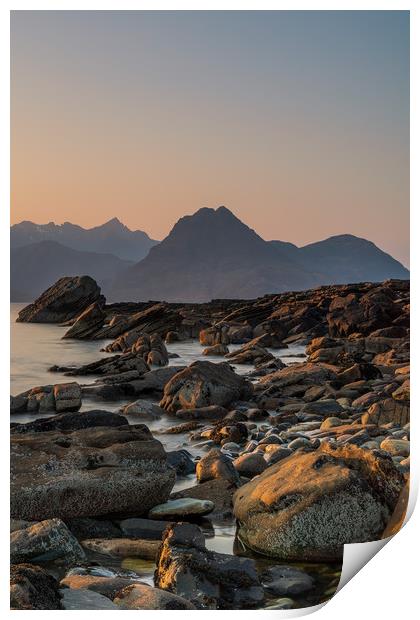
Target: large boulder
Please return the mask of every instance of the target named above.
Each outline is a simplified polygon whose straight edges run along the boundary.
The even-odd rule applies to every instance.
[[[11,436],[11,516],[18,519],[39,520],[57,517],[64,519],[76,517],[104,515],[119,512],[134,512],[139,515],[145,514],[154,506],[167,500],[175,480],[175,471],[166,463],[166,455],[161,443],[154,438],[146,426],[142,425],[129,426],[125,425],[112,428],[101,427],[81,429],[74,431],[56,431],[15,434]]]
[[[197,361],[178,373],[165,385],[163,398],[159,405],[171,413],[175,413],[180,409],[187,409],[217,405],[226,407],[236,400],[247,399],[252,393],[252,385],[246,380],[234,372],[227,362],[217,364],[206,361]]]
[[[76,276],[72,277],[62,277],[53,285],[45,291],[31,304],[22,309],[18,314],[17,322],[58,323],[69,321],[79,315],[92,304],[96,302],[102,307],[105,302],[105,298],[100,294],[101,289],[93,279],[89,276]]]
[[[256,607],[262,604],[264,596],[263,590],[258,578],[254,561],[250,559],[209,551],[205,548],[205,538],[199,527],[191,524],[182,523],[169,525],[163,536],[155,573],[155,585],[189,600],[199,609],[240,609]]]
[[[240,524],[239,537],[244,544],[258,553],[288,561],[332,561],[341,559],[344,544],[371,541],[379,539],[392,514],[403,486],[404,479],[389,457],[350,445],[335,448],[329,444],[322,444],[318,450],[308,453],[297,453],[277,463],[236,491],[234,498],[234,512]]]

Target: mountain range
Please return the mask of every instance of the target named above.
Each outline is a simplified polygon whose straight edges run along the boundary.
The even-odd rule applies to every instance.
[[[109,301],[135,301],[160,300],[186,302],[201,302],[216,298],[253,298],[269,293],[311,288],[322,284],[379,281],[390,278],[409,279],[409,270],[370,241],[351,235],[339,235],[301,247],[282,241],[266,241],[223,206],[216,209],[202,208],[192,215],[183,217],[176,223],[167,237],[158,244],[141,231],[131,231],[116,219],[95,228],[87,230],[72,224],[38,226],[30,222],[23,222],[12,227],[11,279],[12,301],[30,301],[62,275],[90,275],[98,281]],[[139,242],[138,253],[143,255],[136,260],[136,238]]]
[[[144,232],[140,230],[133,231],[123,224],[116,217],[102,225],[87,229],[68,222],[58,225],[53,222],[43,225],[39,225],[29,221],[23,221],[11,227],[10,237],[12,249],[44,241],[54,241],[75,250],[112,254],[122,259],[132,261],[139,261],[146,256],[150,248],[158,242],[152,239]]]

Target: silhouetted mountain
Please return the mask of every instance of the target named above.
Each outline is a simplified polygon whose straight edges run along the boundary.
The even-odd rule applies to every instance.
[[[111,254],[104,254],[78,251],[64,246],[54,241],[44,241],[16,248],[11,250],[11,300],[16,302],[31,301],[55,282],[62,276],[83,275],[89,275],[95,279],[102,288],[102,292],[106,295],[113,280],[132,263],[121,259]]]
[[[378,282],[389,278],[402,279],[409,279],[409,272],[401,263],[379,248],[371,241],[348,234],[331,237],[321,241],[307,245],[299,249],[300,260],[305,267],[310,269],[322,279],[321,284],[334,283],[340,284],[349,283],[355,283],[365,281]]]
[[[265,241],[224,207],[215,210],[204,207],[191,216],[185,216],[178,221],[168,236],[158,245],[151,249],[147,257],[124,273],[114,285],[111,295],[113,299],[164,299],[168,301],[204,301],[213,298],[250,298],[270,292],[284,291],[293,288],[309,288],[315,284],[314,278],[292,259],[282,255],[276,245]]]
[[[29,221],[24,221],[11,227],[11,248],[22,247],[29,244],[44,241],[55,241],[65,246],[82,251],[106,253],[110,253],[125,260],[138,261],[146,256],[150,248],[158,242],[150,239],[146,233],[140,230],[132,231],[120,222],[116,217],[104,224],[89,229],[67,222],[59,226],[52,222],[44,225],[39,225]]]
[[[147,257],[127,270],[117,278],[111,291],[112,300],[130,300],[205,301],[214,298],[253,298],[267,293],[306,289],[323,284],[383,280],[389,278],[409,278],[409,271],[397,261],[368,241],[349,235],[338,236],[300,248],[290,243],[278,241],[265,241],[223,206],[215,210],[207,208],[200,209],[194,215],[181,218],[162,242],[151,249]]]

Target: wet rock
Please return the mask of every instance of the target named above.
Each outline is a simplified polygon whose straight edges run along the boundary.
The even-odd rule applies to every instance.
[[[143,518],[130,518],[122,520],[119,524],[121,531],[128,537],[145,539],[150,540],[161,540],[163,532],[169,523],[166,521],[160,521]]]
[[[176,412],[176,416],[181,419],[213,420],[219,420],[225,418],[228,412],[226,408],[216,405],[209,405],[211,406],[184,409],[180,409]]]
[[[256,338],[243,346],[239,349],[230,353],[226,353],[226,357],[234,364],[253,364],[257,365],[265,363],[272,360],[274,357],[261,343],[261,338]]]
[[[225,480],[232,484],[239,484],[239,476],[233,465],[231,460],[217,449],[212,449],[207,455],[203,456],[197,464],[196,467],[197,480],[201,483],[206,481],[220,478]]]
[[[186,609],[190,610],[196,608],[191,602],[182,597],[167,591],[144,584],[136,583],[127,586],[118,593],[114,599],[114,602],[119,608],[133,610],[137,609],[142,610],[182,610]]]
[[[145,419],[159,419],[164,412],[158,405],[147,400],[143,399],[139,399],[125,406],[121,410],[122,415],[132,415],[139,416]]]
[[[243,454],[233,461],[233,464],[235,468],[240,475],[245,477],[252,478],[257,475],[261,474],[267,467],[267,462],[264,458],[263,454],[257,452],[253,452],[248,454]]]
[[[204,500],[210,500],[214,505],[214,510],[208,516],[209,519],[224,519],[232,517],[232,496],[237,487],[229,481],[222,478],[218,478],[204,482],[192,487],[171,494],[171,499],[176,499],[186,497],[193,497]]]
[[[92,538],[117,538],[122,536],[121,530],[111,521],[104,519],[95,519],[87,517],[83,518],[66,519],[66,524],[72,533],[79,541],[82,540]]]
[[[130,372],[133,379],[138,378],[151,370],[148,365],[141,355],[129,352],[129,353],[102,358],[93,362],[74,368],[53,367],[49,369],[52,371],[64,372],[69,376],[81,376],[98,375],[106,378],[120,376],[120,380],[123,375],[127,376]]]
[[[11,517],[32,520],[39,520],[55,516],[65,519],[87,516],[91,517],[124,511],[145,514],[155,505],[167,500],[175,479],[175,471],[166,463],[166,455],[162,446],[144,425],[91,428],[74,431],[54,431],[42,433],[12,434],[11,439]]]
[[[252,394],[252,385],[242,377],[236,374],[227,363],[214,364],[206,361],[196,361],[184,370],[180,371],[165,385],[163,398],[159,406],[171,413],[175,413],[180,409],[188,409],[213,405],[225,407],[235,400],[246,399]]]
[[[135,580],[134,576],[125,575],[121,575],[111,570],[99,567],[87,568],[76,567],[70,570],[61,581],[59,585],[74,589],[90,590],[108,598],[112,600],[119,591],[125,587],[132,584]]]
[[[71,326],[64,335],[62,339],[89,339],[95,335],[97,331],[101,328],[104,322],[106,315],[100,303],[94,302],[79,315]]]
[[[61,609],[61,600],[57,581],[42,568],[28,563],[21,563],[10,566],[10,608],[21,610],[56,610]]]
[[[114,539],[89,539],[81,541],[82,547],[91,551],[101,554],[113,557],[137,557],[148,560],[155,560],[160,543],[159,541],[147,539],[141,539],[118,538]]]
[[[37,562],[58,561],[65,564],[71,564],[76,562],[85,560],[85,555],[77,540],[63,522],[59,519],[45,520],[25,528],[12,533],[10,539],[10,555],[12,564],[34,561]]]
[[[190,453],[186,450],[179,450],[167,452],[167,461],[175,470],[178,476],[184,476],[195,473],[196,465],[192,459]]]
[[[170,500],[164,504],[157,505],[149,511],[149,518],[154,519],[180,520],[184,519],[195,518],[206,515],[212,512],[214,508],[214,504],[209,500],[201,500],[194,498],[185,497],[175,500]]]
[[[241,541],[256,552],[290,561],[327,561],[341,558],[343,544],[376,540],[385,527],[394,509],[403,485],[403,478],[390,459],[350,445],[336,448],[324,442],[317,451],[308,453],[300,452],[270,467],[262,474],[237,490],[234,496],[234,512],[240,524],[239,535]]]
[[[306,403],[301,410],[301,413],[309,413],[317,415],[321,415],[323,417],[328,417],[343,413],[343,408],[336,400],[328,399],[322,399],[314,402]]]
[[[207,347],[203,350],[202,355],[207,356],[222,356],[226,355],[230,352],[229,351],[228,347],[224,344],[215,344],[215,345]]]
[[[204,536],[197,526],[185,524],[175,524],[168,527],[164,535],[155,573],[155,585],[160,588],[175,593],[188,599],[199,609],[242,609],[255,607],[262,603],[264,595],[256,571],[254,561],[249,559],[213,552],[206,550]]]
[[[53,285],[44,292],[31,304],[22,309],[18,314],[17,322],[58,323],[64,322],[76,317],[93,303],[97,302],[99,305],[103,305],[105,301],[104,297],[100,294],[100,289],[94,280],[88,276],[77,276],[73,277],[65,277],[61,278]]]
[[[108,598],[92,590],[90,590],[64,588],[60,590],[62,608],[66,610],[115,610],[119,608]]]
[[[302,570],[288,566],[273,566],[266,570],[261,576],[261,581],[265,589],[271,594],[277,596],[298,596],[312,589],[315,586],[313,578]]]

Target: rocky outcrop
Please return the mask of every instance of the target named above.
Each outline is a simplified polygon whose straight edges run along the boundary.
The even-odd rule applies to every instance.
[[[240,524],[239,535],[241,541],[256,552],[289,561],[327,561],[340,559],[345,543],[364,542],[379,539],[392,514],[403,486],[403,477],[390,459],[352,445],[335,448],[324,443],[318,450],[306,454],[298,453],[271,466],[263,473],[239,489],[234,496],[234,512]]]
[[[263,590],[259,581],[253,560],[209,551],[205,547],[205,538],[197,525],[175,524],[169,526],[164,534],[155,572],[155,586],[181,596],[192,602],[199,609],[243,609],[255,607],[262,602],[264,595]]]
[[[75,517],[93,516],[126,511],[134,511],[139,515],[147,513],[152,507],[167,500],[175,479],[175,471],[167,465],[164,449],[144,425],[111,427],[101,427],[70,431],[57,431],[13,434],[11,440],[11,515],[15,518],[39,520],[57,517],[64,519]]]
[[[226,407],[236,400],[245,399],[252,394],[252,385],[242,377],[236,374],[227,363],[216,364],[205,361],[196,361],[184,370],[178,373],[165,385],[163,398],[159,405],[171,413],[175,413],[180,409],[187,409],[217,405]]]
[[[105,303],[105,299],[100,293],[100,289],[94,280],[88,276],[77,276],[73,277],[65,277],[61,278],[32,303],[27,306],[20,311],[17,320],[19,322],[56,323],[64,322],[76,317],[92,304],[96,302],[101,306]]]
[[[94,302],[79,315],[71,326],[64,335],[62,339],[89,339],[96,334],[99,328],[101,328],[104,322],[106,315],[101,304],[97,302]]]

